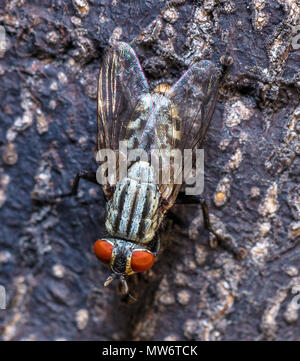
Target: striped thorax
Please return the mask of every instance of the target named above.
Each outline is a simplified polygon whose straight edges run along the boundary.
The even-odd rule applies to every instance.
[[[108,202],[107,207],[106,229],[112,236],[143,244],[149,243],[152,239],[161,221],[157,211],[159,206],[160,194],[158,190],[157,185],[152,183],[154,178],[153,169],[149,163],[142,161],[138,161],[131,166],[128,171],[128,176],[124,178],[117,185],[112,199]]]

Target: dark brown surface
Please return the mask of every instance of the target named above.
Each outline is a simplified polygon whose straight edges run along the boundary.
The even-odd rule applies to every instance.
[[[7,48],[0,60],[0,142],[1,147],[0,182],[0,284],[5,285],[8,297],[8,309],[0,311],[2,340],[115,340],[124,339],[147,340],[300,340],[299,313],[296,304],[300,286],[300,250],[298,245],[300,232],[299,153],[299,85],[300,49],[295,49],[295,26],[300,10],[300,1],[247,1],[170,1],[168,7],[164,1],[88,1],[89,6],[76,6],[84,0],[62,1],[0,1],[0,23],[6,30]],[[130,43],[135,48],[152,88],[161,82],[174,82],[193,60],[208,58],[219,64],[219,57],[225,54],[233,56],[234,63],[220,91],[220,97],[207,138],[205,150],[205,195],[209,204],[215,229],[248,251],[246,258],[239,262],[227,250],[208,248],[208,233],[202,227],[201,207],[196,205],[177,205],[173,210],[180,221],[166,220],[162,234],[162,253],[151,271],[131,280],[131,289],[139,301],[131,306],[121,301],[115,285],[107,290],[102,285],[109,271],[96,260],[91,247],[104,230],[105,203],[99,187],[82,182],[78,198],[66,199],[53,205],[38,205],[31,202],[32,190],[41,195],[69,191],[72,179],[79,170],[97,166],[93,162],[96,137],[96,87],[98,70],[106,45],[117,38]]]

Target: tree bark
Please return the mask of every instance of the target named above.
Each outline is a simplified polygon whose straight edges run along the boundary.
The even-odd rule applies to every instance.
[[[0,170],[0,284],[6,287],[7,309],[0,314],[1,340],[300,340],[299,299],[300,287],[300,247],[299,126],[300,49],[299,0],[270,0],[138,1],[102,0],[0,1],[0,31],[5,32],[5,40],[0,37],[0,123],[1,161]],[[220,56],[229,55],[235,60],[220,88],[218,101],[205,144],[205,197],[208,203],[213,226],[222,238],[246,250],[246,257],[240,261],[224,248],[209,246],[209,234],[204,228],[200,205],[176,205],[172,210],[176,217],[167,217],[161,231],[162,249],[153,269],[130,279],[130,287],[137,303],[125,303],[114,284],[109,288],[102,287],[109,271],[93,256],[92,245],[104,233],[105,203],[100,186],[81,182],[79,196],[49,204],[32,202],[32,192],[43,196],[70,191],[72,180],[78,171],[97,167],[93,160],[96,147],[96,97],[99,66],[109,43],[119,40],[130,43],[136,51],[152,89],[160,83],[174,83],[193,62],[200,59],[210,59],[220,66]]]

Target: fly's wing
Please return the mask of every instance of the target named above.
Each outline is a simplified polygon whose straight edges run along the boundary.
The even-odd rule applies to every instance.
[[[129,150],[138,146],[138,142],[145,127],[145,122],[149,117],[152,107],[152,100],[149,91],[149,87],[138,59],[133,49],[126,43],[121,42],[117,45],[109,50],[105,58],[99,74],[98,91],[98,149],[107,148],[118,150],[119,142],[127,139]]]
[[[212,62],[208,61],[202,61],[194,64],[175,84],[167,93],[161,94],[159,100],[155,101],[156,107],[151,116],[151,122],[155,130],[155,148],[160,150],[164,149],[171,150],[177,149],[181,151],[182,157],[184,149],[190,149],[201,148],[203,144],[215,106],[218,92],[218,70]],[[159,188],[165,205],[164,208],[167,209],[171,207],[175,201],[182,184],[175,184],[175,178],[181,175],[170,164],[170,182],[166,184],[160,184]],[[165,167],[162,172],[166,171]],[[182,172],[183,168],[179,171]]]
[[[133,49],[126,43],[121,42],[109,50],[105,57],[100,71],[98,84],[97,115],[97,123],[98,127],[97,138],[97,146],[98,150],[107,149],[118,151],[120,141],[127,141],[128,150],[138,147],[141,138],[145,127],[146,122],[149,118],[153,107],[148,85],[147,81],[144,75],[138,59]],[[103,186],[104,192],[110,186]]]

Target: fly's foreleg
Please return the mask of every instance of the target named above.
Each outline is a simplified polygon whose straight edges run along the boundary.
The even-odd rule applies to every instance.
[[[92,171],[80,171],[75,177],[73,183],[71,192],[61,195],[58,197],[63,197],[74,196],[78,194],[78,190],[80,179],[82,179],[86,180],[95,184],[99,184],[97,181],[96,177],[96,173]]]
[[[52,195],[46,198],[42,197],[38,194],[32,194],[32,198],[34,201],[48,203],[55,203],[57,199],[62,198],[73,196],[75,196],[78,194],[78,190],[80,179],[84,179],[93,183],[98,184],[96,177],[96,173],[92,171],[80,171],[75,177],[73,183],[71,191],[67,193],[58,194],[56,195]]]
[[[208,207],[205,199],[201,197],[193,196],[188,196],[183,193],[179,193],[178,197],[176,201],[177,204],[200,204],[202,209],[204,225],[206,229],[211,233],[210,247],[214,247],[214,241],[217,241],[217,245],[227,250],[235,256],[236,258],[241,259],[245,258],[246,252],[243,248],[238,247],[235,242],[232,238],[222,234],[214,229],[211,223],[210,218]]]

